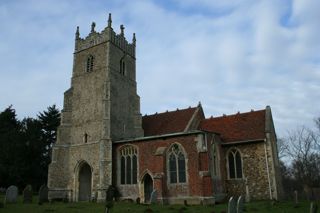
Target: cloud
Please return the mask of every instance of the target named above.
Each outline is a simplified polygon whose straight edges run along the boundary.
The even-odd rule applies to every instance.
[[[0,3],[0,27],[3,31],[0,35],[0,56],[1,72],[0,84],[1,110],[12,103],[20,117],[33,116],[38,112],[55,103],[62,108],[63,92],[69,87],[72,70],[72,54],[74,46],[74,35],[76,26],[80,26],[80,33],[83,38],[89,33],[91,21],[97,21],[97,30],[101,31],[106,25],[108,11],[113,13],[113,28],[119,33],[119,24],[125,24],[125,35],[130,42],[134,31],[137,36],[137,73],[138,91],[141,98],[141,110],[143,114],[175,109],[195,105],[201,100],[207,116],[226,114],[262,109],[267,105],[271,105],[277,130],[280,136],[287,130],[301,124],[311,125],[313,117],[320,116],[319,105],[320,60],[318,52],[320,45],[320,31],[318,27],[319,14],[317,10],[320,6],[318,2],[309,0],[263,1],[197,1],[193,0],[179,1],[97,1],[77,1],[77,5],[70,1],[25,1]]]

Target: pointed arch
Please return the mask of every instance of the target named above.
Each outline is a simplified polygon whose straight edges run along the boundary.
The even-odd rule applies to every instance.
[[[74,186],[75,192],[75,200],[78,201],[86,201],[90,200],[92,193],[92,185],[93,169],[92,167],[87,161],[83,160],[79,160],[76,165],[74,169],[75,179],[75,188]]]
[[[93,71],[94,63],[94,56],[90,54],[90,55],[87,56],[86,65],[86,72],[91,72]]]
[[[167,158],[167,170],[168,182],[171,184],[187,183],[187,155],[182,145],[178,143],[173,143],[168,149],[166,154]]]
[[[119,155],[118,162],[118,167],[120,168],[120,172],[118,176],[119,183],[123,185],[126,184],[137,184],[138,170],[138,147],[131,144],[127,144],[120,147],[119,146],[118,153],[118,157]]]
[[[227,152],[227,156],[226,154],[227,160],[227,164],[228,178],[231,179],[242,179],[243,177],[243,168],[242,155],[239,149],[235,148],[236,147],[231,147]]]

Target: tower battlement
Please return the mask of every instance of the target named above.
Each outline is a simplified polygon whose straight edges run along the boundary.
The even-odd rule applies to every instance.
[[[126,53],[131,56],[135,58],[135,52],[136,42],[135,33],[133,33],[132,43],[129,43],[126,39],[124,35],[124,26],[120,24],[120,30],[121,30],[120,34],[118,34],[113,30],[112,25],[111,13],[109,13],[108,24],[106,28],[100,32],[101,33],[95,31],[95,23],[93,22],[91,26],[91,32],[85,38],[81,38],[80,35],[79,31],[79,27],[77,27],[77,29],[75,37],[75,53],[76,53],[89,48],[105,42],[110,42],[121,49]]]

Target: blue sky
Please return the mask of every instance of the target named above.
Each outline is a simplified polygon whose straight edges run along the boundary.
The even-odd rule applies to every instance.
[[[138,0],[132,1],[110,0],[106,1],[94,0],[89,1],[83,0],[74,1],[68,0],[9,0],[0,2],[0,73],[0,111],[12,104],[19,117],[34,116],[49,105],[56,104],[62,109],[63,93],[70,85],[74,45],[74,35],[76,26],[80,26],[80,36],[84,37],[88,34],[92,20],[96,22],[96,30],[100,31],[106,27],[108,12],[112,13],[114,30],[118,32],[120,24],[124,24],[126,38],[131,41],[133,31],[137,36],[137,72],[138,92],[141,98],[141,113],[146,114],[193,106],[201,101],[207,117],[263,109],[269,104],[272,108],[274,120],[278,136],[283,137],[287,130],[291,130],[300,125],[312,126],[313,118],[320,116],[320,41],[319,14],[320,1],[308,0],[263,0],[172,0],[158,1]]]

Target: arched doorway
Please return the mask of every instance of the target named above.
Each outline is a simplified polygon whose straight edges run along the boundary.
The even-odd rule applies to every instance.
[[[150,175],[148,173],[144,176],[143,180],[144,192],[144,201],[145,203],[149,203],[150,202],[151,194],[153,190],[153,181]]]
[[[92,173],[91,168],[87,163],[83,163],[80,168],[79,173],[79,189],[78,200],[81,201],[89,201],[91,196],[91,183]]]

